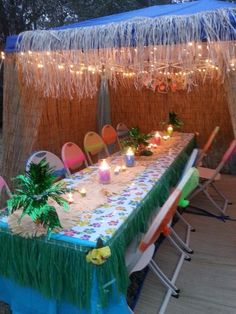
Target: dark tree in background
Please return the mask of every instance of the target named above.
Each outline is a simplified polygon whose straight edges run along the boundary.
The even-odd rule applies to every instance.
[[[97,17],[141,8],[157,4],[164,4],[171,3],[171,0],[67,0],[9,0],[0,0],[0,50],[4,49],[5,40],[8,35],[17,34],[25,30],[40,29],[45,29]],[[0,128],[2,123],[2,106],[3,84],[3,69],[1,69],[0,74]]]

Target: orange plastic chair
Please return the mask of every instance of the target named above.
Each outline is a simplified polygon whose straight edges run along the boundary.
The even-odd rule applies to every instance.
[[[103,126],[101,133],[103,140],[108,147],[109,149],[109,147],[117,145],[119,150],[121,149],[120,143],[118,137],[116,130],[111,126],[111,125],[107,124]]]
[[[0,176],[0,195],[2,194],[5,189],[5,191],[6,193],[9,198],[13,195],[12,194],[6,182],[3,178],[4,177]],[[7,208],[1,208],[0,210],[4,210]]]
[[[84,149],[86,153],[88,159],[91,165],[93,165],[93,162],[91,156],[99,155],[100,153],[105,152],[106,157],[109,157],[110,155],[108,151],[107,147],[100,135],[95,132],[91,131],[87,133],[86,134],[84,138]]]
[[[84,167],[88,167],[88,163],[85,155],[79,146],[74,143],[70,142],[68,142],[63,145],[61,154],[62,158],[64,164],[68,175],[71,175],[72,172],[75,172],[84,165],[86,166]]]
[[[208,139],[203,148],[199,150],[199,155],[197,159],[196,164],[198,166],[200,166],[203,160],[207,154],[207,153],[212,145],[213,142],[220,129],[219,125],[218,127],[217,125],[215,128]]]
[[[203,167],[197,167],[197,168],[199,172],[200,179],[202,179],[202,183],[199,183],[198,187],[188,200],[190,200],[201,192],[203,192],[208,199],[220,212],[220,213],[224,215],[227,208],[227,206],[230,202],[229,201],[226,197],[219,189],[216,185],[215,182],[220,180],[221,177],[220,172],[224,166],[229,160],[233,154],[236,150],[236,139],[234,139],[231,143],[226,151],[223,156],[219,164],[216,169],[211,169]],[[208,187],[214,188],[213,189],[217,194],[217,196],[221,198],[222,202],[220,200],[216,200],[210,195]]]

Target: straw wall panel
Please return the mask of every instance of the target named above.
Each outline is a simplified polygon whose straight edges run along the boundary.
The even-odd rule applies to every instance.
[[[227,95],[222,85],[216,82],[209,82],[195,88],[192,92],[188,93],[181,91],[174,93],[170,92],[166,94],[162,94],[145,89],[138,91],[133,88],[126,88],[121,86],[116,90],[110,88],[110,93],[112,120],[113,124],[115,125],[122,121],[129,127],[138,126],[144,132],[148,132],[151,130],[161,129],[161,121],[167,120],[169,111],[175,111],[184,122],[182,131],[187,132],[199,132],[198,143],[201,148],[216,125],[220,125],[220,132],[216,139],[211,152],[209,161],[211,166],[215,166],[229,143],[233,138],[233,131],[228,108]]]
[[[25,167],[25,161],[32,148],[32,145],[37,135],[38,124],[40,120],[42,108],[42,99],[39,97],[34,97],[34,92],[31,90],[21,89],[18,81],[14,55],[8,56],[5,61],[4,78],[4,97],[3,120],[3,147],[2,168],[1,173],[6,179],[14,176]]]
[[[39,127],[37,140],[34,142],[33,150],[48,150],[56,154],[60,157],[61,155],[61,148],[64,143],[68,141],[71,141],[77,144],[83,149],[83,139],[86,132],[91,131],[96,131],[96,109],[97,99],[85,99],[81,101],[76,100],[68,101],[61,99],[51,99],[51,98],[44,101],[46,102]]]

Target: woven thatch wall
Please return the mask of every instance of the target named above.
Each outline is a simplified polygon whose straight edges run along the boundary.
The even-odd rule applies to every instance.
[[[61,147],[65,142],[70,141],[77,143],[83,149],[83,140],[84,136],[87,131],[96,131],[96,99],[86,99],[82,101],[75,100],[71,101],[52,99],[47,99],[45,108],[44,109],[39,127],[37,140],[34,142],[33,150],[48,150],[60,156],[61,154]]]
[[[39,97],[35,97],[34,91],[21,89],[19,85],[15,63],[15,57],[13,55],[7,57],[5,61],[4,76],[4,95],[3,118],[3,150],[1,174],[6,178],[11,177],[18,173],[20,169],[24,168],[25,162],[32,148],[32,146],[37,136],[38,122],[39,124],[43,102],[43,100]]]
[[[198,140],[200,147],[204,144],[214,127],[220,125],[220,132],[214,144],[214,148],[211,152],[210,157],[210,162],[211,166],[215,166],[224,151],[229,143],[233,138],[233,132],[228,107],[227,95],[222,85],[216,82],[208,82],[203,85],[197,87],[189,93],[182,91],[172,93],[162,94],[145,89],[140,92],[132,88],[128,88],[120,86],[116,91],[110,89],[110,97],[112,105],[112,120],[114,125],[121,121],[127,124],[128,127],[135,126],[139,126],[142,131],[147,132],[161,128],[160,122],[167,120],[169,111],[175,111],[184,122],[184,126],[181,131],[188,132],[199,132],[199,136]]]
[[[32,151],[41,149],[50,150],[59,156],[62,145],[67,141],[72,141],[83,147],[83,137],[88,130],[96,130],[96,107],[97,99],[86,99],[80,102],[76,100],[46,99],[39,97],[35,91],[31,90],[21,89],[18,83],[14,60],[14,56],[7,58],[5,65],[3,143],[3,165],[1,173],[7,178],[11,177],[24,168],[25,162]],[[159,129],[161,121],[166,120],[169,111],[175,111],[184,122],[183,132],[200,132],[199,144],[203,145],[212,130],[218,124],[221,130],[214,145],[214,153],[211,153],[211,166],[215,165],[233,136],[232,124],[229,116],[227,96],[229,91],[216,83],[209,82],[196,88],[190,93],[182,92],[159,94],[146,89],[138,91],[131,85],[126,87],[118,86],[117,90],[110,89],[110,95],[112,119],[112,123],[115,127],[117,123],[122,121],[130,127],[138,125],[143,132]]]

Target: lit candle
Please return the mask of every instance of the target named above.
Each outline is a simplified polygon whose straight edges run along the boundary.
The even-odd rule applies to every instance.
[[[117,175],[118,175],[121,169],[121,167],[120,166],[116,166],[114,170],[114,174]]]
[[[81,188],[79,192],[82,197],[85,197],[86,195],[86,190],[87,189],[83,188],[82,189]]]
[[[103,159],[99,168],[99,182],[103,184],[107,184],[110,183],[110,178],[111,180],[110,173],[110,167],[106,161],[107,160]]]
[[[125,155],[125,162],[127,167],[133,167],[135,162],[134,153],[132,149],[133,148],[128,148],[128,149]]]
[[[163,138],[165,141],[169,139],[171,137],[168,135],[164,135]]]
[[[127,170],[125,169],[127,169],[125,165],[123,165],[122,164],[121,169],[123,172]]]
[[[161,137],[159,133],[160,132],[156,132],[154,136],[154,144],[159,145],[161,144]]]
[[[67,198],[69,204],[72,204],[74,201],[73,196],[71,192],[69,192]]]
[[[167,132],[170,137],[172,136],[173,132],[173,126],[171,125],[169,125],[167,129]]]

